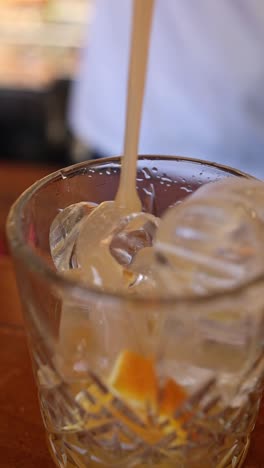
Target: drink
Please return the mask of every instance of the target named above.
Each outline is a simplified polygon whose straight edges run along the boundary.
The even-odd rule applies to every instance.
[[[85,284],[77,287],[73,269],[64,272],[65,280],[57,280],[34,251],[36,246],[44,258],[50,258],[49,241],[49,228],[59,208],[88,199],[94,203],[111,198],[117,189],[119,167],[118,160],[77,166],[56,174],[32,189],[27,205],[21,199],[12,215],[26,220],[22,232],[24,242],[33,247],[31,257],[24,262],[23,254],[15,251],[18,277],[27,309],[26,319],[32,342],[33,361],[36,371],[42,412],[53,457],[59,466],[152,466],[165,467],[183,466],[187,467],[240,466],[247,451],[250,432],[253,427],[259,405],[263,368],[261,344],[263,299],[260,289],[262,279],[237,291],[223,291],[212,297],[176,299],[167,302],[165,297],[155,302],[152,295],[142,301],[129,297],[99,292]],[[184,199],[192,191],[204,183],[237,173],[208,165],[182,159],[140,158],[137,179],[143,208],[151,207],[157,218],[176,200]],[[149,202],[155,192],[155,204]],[[20,227],[16,222],[15,234]],[[52,209],[46,211],[47,202]],[[17,238],[11,242],[17,246]],[[62,311],[66,320],[62,323]]]

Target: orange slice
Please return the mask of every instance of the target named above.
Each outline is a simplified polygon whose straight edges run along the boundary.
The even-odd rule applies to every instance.
[[[108,380],[108,383],[110,392],[105,394],[93,383],[87,390],[94,400],[91,404],[86,395],[81,392],[78,396],[78,402],[85,410],[91,414],[101,415],[100,417],[105,418],[104,414],[101,412],[102,408],[108,408],[114,418],[121,421],[129,428],[145,441],[151,444],[157,443],[166,435],[174,435],[175,439],[173,443],[177,445],[185,444],[187,436],[186,430],[182,427],[183,418],[175,419],[174,413],[187,398],[187,394],[184,389],[171,378],[167,378],[164,385],[161,387],[155,371],[154,363],[152,359],[141,355],[131,350],[125,350],[120,353]],[[136,421],[127,416],[126,411],[118,408],[113,403],[112,394],[116,394],[129,405],[138,420]],[[89,422],[89,428],[96,428],[101,420],[95,420],[91,419]],[[148,418],[151,413],[154,419]],[[140,421],[144,423],[143,426],[137,422]],[[147,413],[148,405],[151,412]],[[110,422],[106,419],[106,423]]]
[[[158,390],[158,385],[153,362],[152,359],[144,357],[133,351],[124,350],[118,358],[110,378],[110,384],[114,390],[125,398],[138,404],[143,404],[147,402],[151,404],[155,404],[157,400]]]
[[[178,419],[173,418],[174,412],[183,404],[187,397],[187,394],[183,387],[178,384],[172,379],[168,378],[163,386],[160,390],[159,397],[159,415],[161,423],[165,421],[167,422],[163,428],[163,432],[168,434],[173,432],[176,434],[175,445],[181,445],[185,443],[187,438],[187,434],[185,430],[182,426],[182,424],[184,421],[182,418]]]
[[[159,409],[161,414],[171,415],[176,411],[187,398],[187,394],[183,387],[178,384],[172,379],[168,378],[160,392],[159,399]]]

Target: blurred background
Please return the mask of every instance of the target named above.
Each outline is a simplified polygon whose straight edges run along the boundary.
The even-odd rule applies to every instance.
[[[0,0],[0,160],[16,161],[23,162],[67,164],[69,160],[69,152],[71,137],[66,121],[66,109],[69,87],[77,65],[80,50],[89,20],[89,13],[91,5],[89,0]]]
[[[0,0],[0,161],[37,163],[61,166],[84,159],[122,154],[125,122],[125,109],[131,23],[133,2],[128,0]],[[198,9],[195,0],[156,0],[155,5],[146,90],[144,102],[139,149],[141,154],[179,154],[208,160],[234,167],[264,179],[264,104],[263,89],[264,67],[263,53],[264,31],[264,0],[222,0],[200,0]],[[69,126],[75,134],[72,138]]]

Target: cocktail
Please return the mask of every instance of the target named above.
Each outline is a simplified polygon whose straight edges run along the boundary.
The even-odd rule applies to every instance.
[[[97,225],[91,225],[91,216],[100,202],[114,199],[118,186],[121,159],[117,158],[79,164],[52,174],[38,182],[22,195],[13,207],[8,220],[8,236],[15,263],[18,282],[24,309],[34,372],[38,388],[40,405],[51,454],[56,464],[61,467],[184,467],[189,468],[242,467],[258,411],[263,381],[263,313],[264,307],[262,258],[263,242],[262,183],[253,181],[234,170],[195,160],[177,157],[143,156],[138,159],[137,189],[142,205],[142,213],[126,214],[109,230],[100,217]],[[218,186],[220,178],[227,180],[228,190],[211,189]],[[97,245],[92,237],[90,232],[97,232]],[[249,180],[241,194],[240,184]]]

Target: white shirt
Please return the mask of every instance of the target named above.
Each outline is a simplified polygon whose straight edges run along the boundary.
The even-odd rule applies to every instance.
[[[184,155],[218,162],[232,166],[264,178],[264,0],[156,0],[150,54],[139,153]],[[96,0],[94,17],[81,58],[80,69],[73,89],[70,108],[70,119],[75,135],[95,149],[107,155],[122,154],[124,134],[125,112],[132,5],[131,0]]]

